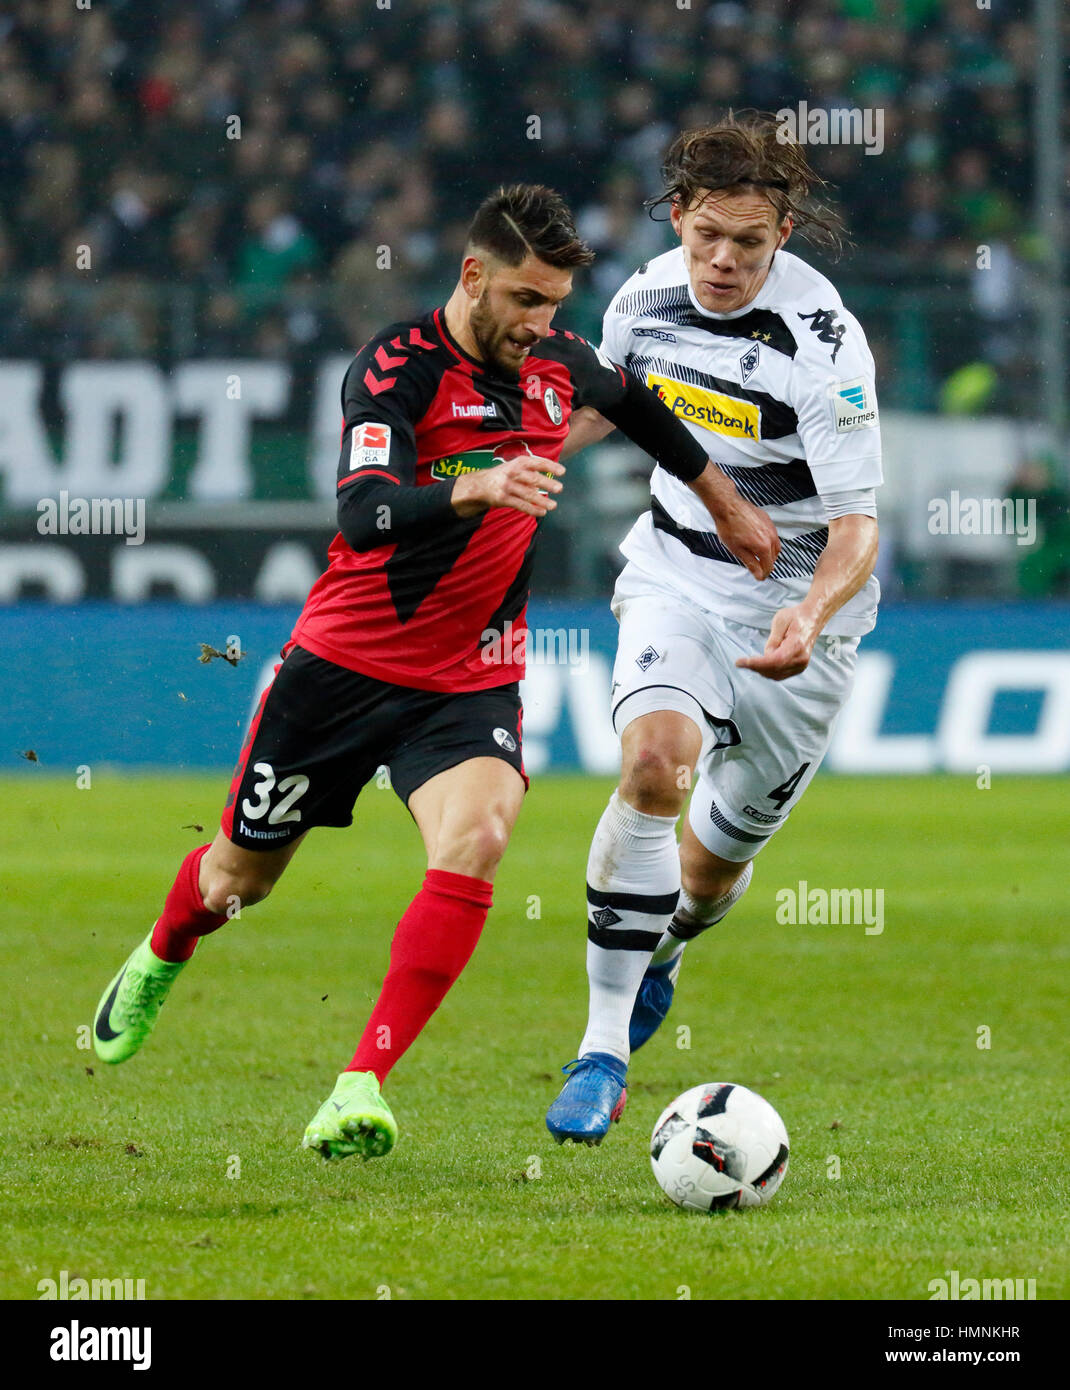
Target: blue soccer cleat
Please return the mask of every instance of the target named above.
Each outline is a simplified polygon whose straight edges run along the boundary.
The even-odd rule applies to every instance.
[[[569,1077],[558,1097],[547,1112],[546,1125],[557,1142],[561,1143],[568,1139],[589,1145],[599,1145],[613,1122],[619,1122],[625,1106],[627,1095],[625,1084],[627,1065],[610,1054],[595,1052],[573,1061],[561,1068]]]
[[[675,987],[682,961],[682,952],[672,960],[662,965],[648,967],[636,997],[629,1025],[629,1045],[632,1053],[644,1045],[658,1029],[669,1011],[673,1000]]]

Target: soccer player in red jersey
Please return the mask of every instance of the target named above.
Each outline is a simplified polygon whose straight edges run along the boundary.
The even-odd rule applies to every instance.
[[[246,908],[267,896],[312,826],[349,826],[356,796],[383,763],[416,824],[427,850],[427,877],[395,928],[386,979],[352,1060],[305,1131],[304,1146],[329,1158],[386,1153],[398,1129],[379,1087],[420,1032],[470,959],[491,904],[493,880],[525,793],[516,638],[522,636],[538,521],[556,507],[564,469],[557,461],[574,410],[589,404],[695,490],[713,516],[719,536],[757,576],[772,568],[774,533],[763,512],[742,499],[685,428],[656,397],[583,340],[549,325],[571,288],[572,270],[593,260],[560,196],[542,186],[516,185],[486,198],[472,224],[457,286],[446,305],[414,321],[391,325],[360,350],[342,382],[344,424],[338,476],[338,534],[248,731],[215,840],[187,856],[152,931],[107,988],[94,1018],[94,1047],[105,1062],[133,1056],[153,1028],[161,1003],[201,937],[220,927],[235,902]]]

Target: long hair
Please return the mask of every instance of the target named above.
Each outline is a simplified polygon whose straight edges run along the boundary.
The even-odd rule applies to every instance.
[[[652,216],[655,208],[675,202],[685,211],[697,206],[709,192],[754,188],[762,191],[776,210],[780,222],[789,215],[801,236],[839,256],[850,243],[839,215],[824,198],[831,186],[810,167],[803,147],[774,115],[758,112],[730,113],[721,123],[682,132],[668,149],[662,167],[664,192],[645,203]]]

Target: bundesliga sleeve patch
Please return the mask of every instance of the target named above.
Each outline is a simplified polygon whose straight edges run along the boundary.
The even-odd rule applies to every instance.
[[[836,433],[845,433],[860,429],[870,428],[878,424],[878,414],[872,386],[865,378],[857,378],[850,381],[832,384],[828,389]]]
[[[354,428],[352,435],[349,468],[350,472],[366,467],[386,468],[389,463],[391,429],[389,425],[378,423],[362,423]]]

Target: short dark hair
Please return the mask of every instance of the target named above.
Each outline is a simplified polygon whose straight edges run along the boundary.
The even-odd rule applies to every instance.
[[[550,266],[570,269],[591,264],[595,258],[594,252],[579,237],[571,213],[561,194],[543,185],[517,184],[500,187],[483,201],[476,213],[468,232],[466,244],[469,251],[480,250],[490,253],[509,266],[518,267],[529,253]]]
[[[809,165],[803,146],[782,131],[775,115],[750,111],[730,114],[718,124],[684,131],[672,142],[662,165],[663,194],[647,202],[648,210],[676,201],[683,210],[690,210],[704,192],[726,191],[752,187],[765,193],[781,221],[789,215],[803,237],[838,254],[848,242],[839,213],[818,197],[830,187]]]

